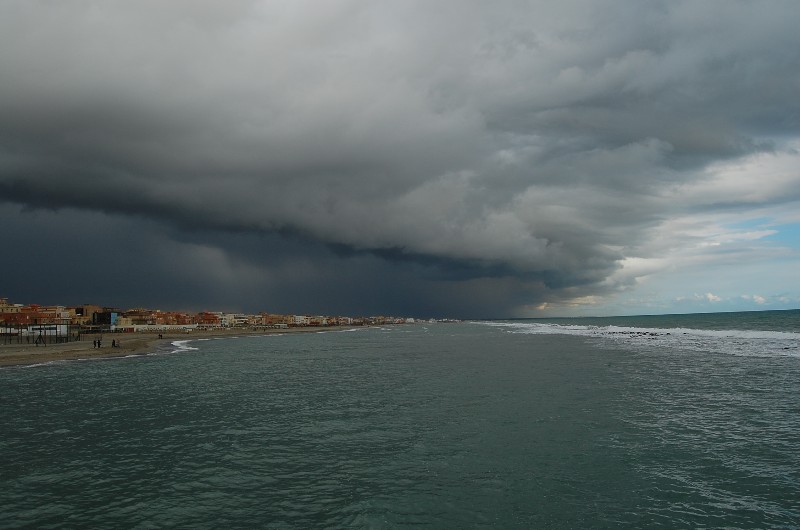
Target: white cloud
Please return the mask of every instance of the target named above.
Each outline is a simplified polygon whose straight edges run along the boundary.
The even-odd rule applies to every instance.
[[[721,204],[748,206],[754,209],[764,203],[786,203],[800,200],[800,144],[795,139],[780,146],[775,150],[758,152],[742,158],[717,162],[710,165],[701,171],[695,180],[682,184],[670,191],[666,196],[670,200],[689,207],[708,207]]]

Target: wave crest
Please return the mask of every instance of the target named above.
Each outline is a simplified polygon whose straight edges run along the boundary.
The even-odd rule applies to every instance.
[[[500,328],[510,333],[538,335],[566,335],[581,336],[591,339],[601,340],[609,344],[638,347],[659,347],[679,350],[749,356],[793,356],[800,357],[800,333],[792,332],[760,330],[718,330],[683,328],[657,328],[609,325],[605,326],[581,325],[569,325],[535,322],[485,322],[481,324]]]

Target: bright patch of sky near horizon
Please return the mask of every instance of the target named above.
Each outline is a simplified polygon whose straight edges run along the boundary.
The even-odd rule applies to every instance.
[[[663,253],[657,257],[648,259],[629,258],[622,261],[622,268],[616,274],[620,284],[629,283],[632,287],[601,298],[597,297],[566,301],[560,308],[549,305],[530,308],[526,316],[534,317],[549,312],[562,316],[659,314],[776,309],[793,309],[800,306],[800,202],[795,201],[779,206],[764,206],[757,200],[752,208],[739,208],[676,216],[659,227],[662,233],[656,240],[662,242]],[[795,142],[781,154],[761,154],[741,159],[734,164],[721,164],[708,170],[714,177],[698,186],[704,189],[699,198],[724,203],[731,195],[735,201],[748,196],[769,197],[769,185],[797,182],[800,169],[800,156]],[[687,210],[692,211],[691,197],[699,197],[696,192],[686,194]],[[679,242],[673,245],[663,245],[670,238]]]
[[[632,1],[606,0],[381,3],[367,0],[230,2],[86,0],[68,3],[12,0],[0,4],[0,217],[10,254],[0,261],[0,295],[21,302],[74,303],[312,313],[476,317],[627,314],[798,308],[800,303],[800,12],[793,0]]]

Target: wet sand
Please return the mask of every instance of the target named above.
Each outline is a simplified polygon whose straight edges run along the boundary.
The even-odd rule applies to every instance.
[[[189,333],[171,332],[162,333],[163,338],[159,339],[159,333],[108,333],[102,335],[102,346],[98,348],[94,347],[93,342],[98,336],[84,335],[81,341],[57,344],[40,345],[26,344],[0,344],[0,366],[19,366],[39,364],[56,361],[116,357],[142,354],[154,352],[164,348],[172,348],[171,343],[178,340],[189,340],[216,337],[232,337],[244,335],[258,335],[282,333],[315,332],[336,331],[351,327],[303,327],[283,329],[249,329],[194,331]],[[120,347],[111,347],[112,341],[120,340]]]

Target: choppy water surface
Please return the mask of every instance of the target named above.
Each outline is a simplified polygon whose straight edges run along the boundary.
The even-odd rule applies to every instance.
[[[0,527],[80,527],[305,528],[316,527],[613,527],[626,526],[782,528],[800,526],[800,345],[792,319],[779,327],[734,325],[694,328],[667,322],[505,322],[419,325],[349,332],[192,341],[187,346],[197,348],[167,355],[0,370]]]

